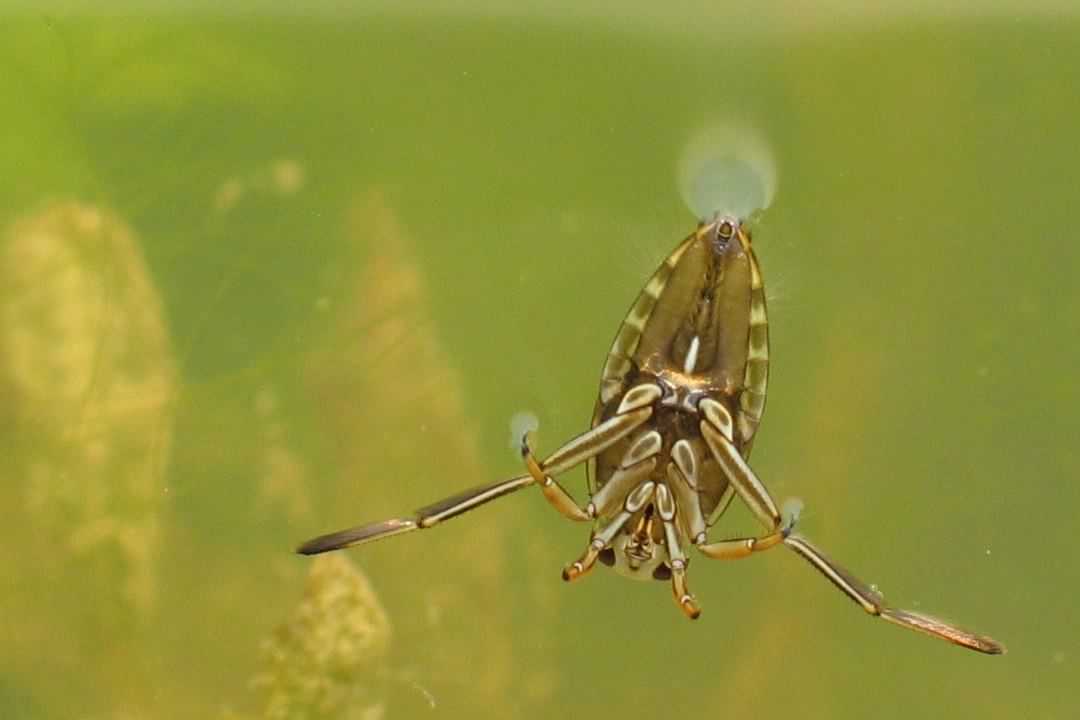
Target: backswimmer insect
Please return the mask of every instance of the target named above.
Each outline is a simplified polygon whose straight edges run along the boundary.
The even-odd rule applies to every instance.
[[[590,430],[573,438],[542,461],[534,457],[527,434],[520,443],[527,473],[510,479],[475,487],[416,510],[412,516],[370,523],[315,538],[297,548],[300,554],[312,555],[428,528],[533,484],[563,517],[594,524],[585,553],[562,571],[565,581],[582,577],[599,562],[630,578],[669,581],[676,604],[689,618],[697,618],[701,611],[686,582],[690,548],[714,559],[737,559],[783,544],[807,561],[867,613],[986,654],[1002,654],[1005,647],[989,637],[968,632],[933,617],[887,606],[882,595],[838,565],[793,530],[797,516],[783,518],[769,492],[747,462],[764,409],[768,376],[768,332],[764,285],[748,231],[736,217],[722,216],[701,225],[677,246],[647,282],[621,324],[604,365]],[[760,536],[712,540],[708,533],[737,494],[767,530]],[[580,505],[554,478],[587,461],[589,501]]]

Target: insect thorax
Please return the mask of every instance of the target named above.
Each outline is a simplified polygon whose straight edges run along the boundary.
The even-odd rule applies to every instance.
[[[651,472],[641,480],[666,486],[676,501],[676,527],[681,545],[690,546],[701,529],[701,519],[706,527],[715,523],[726,508],[732,491],[726,477],[710,452],[702,436],[699,403],[707,398],[717,401],[735,418],[742,413],[737,396],[728,396],[695,383],[690,379],[677,376],[638,374],[633,387],[655,382],[663,391],[653,406],[653,415],[643,426],[599,454],[590,469],[590,492],[595,494],[602,490],[633,456],[635,448],[647,444],[651,438],[658,448],[647,460],[653,463]],[[609,549],[599,559],[625,576],[637,579],[668,579],[671,571],[667,564],[664,529],[654,501],[650,500],[626,522]],[[696,525],[684,508],[694,503],[684,501],[687,492],[685,474],[675,471],[680,462],[684,467],[688,462],[693,467],[691,491],[698,506],[699,520]],[[597,531],[611,522],[624,505],[624,499],[635,487],[619,488],[623,497],[612,503],[612,510],[599,516],[596,523]],[[617,397],[601,416],[606,418],[614,415],[619,401]],[[743,439],[735,429],[736,446],[743,447]]]

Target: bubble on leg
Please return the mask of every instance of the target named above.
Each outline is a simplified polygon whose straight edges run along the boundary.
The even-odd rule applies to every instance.
[[[520,452],[523,439],[527,433],[535,432],[539,426],[539,421],[537,417],[534,413],[527,411],[519,411],[513,415],[510,421],[510,448],[516,452]]]
[[[804,507],[804,503],[800,498],[792,497],[785,500],[781,508],[781,516],[786,519],[785,525],[789,527],[793,526],[798,522]]]
[[[709,220],[719,213],[731,213],[743,220],[771,205],[777,184],[777,170],[771,149],[761,133],[749,127],[732,124],[721,124],[708,127],[699,132],[688,141],[682,153],[678,173],[680,191],[685,203],[699,219]]]

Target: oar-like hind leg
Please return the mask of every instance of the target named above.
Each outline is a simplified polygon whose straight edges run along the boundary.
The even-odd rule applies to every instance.
[[[530,485],[539,483],[547,500],[565,516],[577,520],[588,520],[591,516],[577,505],[566,491],[549,477],[566,471],[598,454],[623,438],[646,421],[653,411],[647,404],[653,399],[649,394],[639,393],[639,401],[635,404],[624,403],[616,415],[564,444],[541,463],[536,463],[529,453],[526,459],[529,474],[472,488],[416,510],[411,517],[395,518],[369,523],[317,537],[302,544],[296,551],[301,554],[312,555],[362,544],[431,527]]]
[[[883,596],[831,560],[800,535],[791,534],[783,542],[812,565],[846,595],[868,613],[903,627],[946,640],[957,645],[988,654],[1001,654],[1005,652],[1004,646],[991,638],[956,627],[931,616],[891,607],[885,604]]]
[[[296,552],[306,555],[312,555],[362,544],[422,529],[428,528],[534,483],[530,474],[472,488],[419,509],[410,518],[394,518],[365,524],[313,538],[298,547]]]

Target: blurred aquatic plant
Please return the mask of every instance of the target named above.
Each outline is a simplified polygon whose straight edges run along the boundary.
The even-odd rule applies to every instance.
[[[263,717],[269,720],[305,720],[314,718],[369,719],[383,717],[383,704],[373,689],[372,680],[376,675],[375,662],[386,654],[391,640],[390,621],[368,579],[345,555],[322,556],[311,563],[303,596],[289,618],[263,643],[263,669],[254,677],[252,684],[263,697]]]
[[[339,279],[342,297],[327,305],[330,323],[325,341],[311,356],[307,372],[330,436],[340,438],[338,482],[331,483],[323,507],[350,509],[322,522],[351,522],[411,508],[429,500],[432,494],[492,478],[480,457],[477,438],[467,414],[462,380],[442,342],[431,311],[427,282],[408,234],[386,195],[377,190],[360,194],[349,209],[347,231],[352,252]],[[455,527],[437,545],[438,561],[434,563],[430,545],[403,542],[392,549],[393,567],[410,569],[409,573],[397,573],[399,592],[390,586],[384,598],[392,609],[396,603],[415,620],[400,629],[402,647],[426,649],[422,656],[411,656],[405,671],[442,695],[452,686],[462,694],[457,701],[479,713],[499,706],[512,715],[515,705],[513,643],[527,641],[532,628],[543,628],[541,621],[524,628],[513,620],[512,608],[505,602],[507,513],[482,513]],[[543,675],[548,668],[534,667],[533,676]],[[538,645],[543,645],[542,630],[536,630]]]
[[[55,202],[11,225],[3,242],[0,301],[0,371],[17,446],[8,455],[16,481],[4,485],[4,502],[13,517],[18,545],[35,558],[48,554],[51,562],[76,562],[89,589],[143,616],[153,610],[158,590],[156,565],[161,533],[161,511],[168,488],[163,477],[172,439],[176,368],[161,300],[135,234],[115,213],[97,206],[75,202]],[[26,540],[47,537],[47,543]]]
[[[274,508],[293,521],[307,518],[311,511],[307,466],[302,456],[288,443],[288,429],[279,407],[278,393],[271,385],[258,389],[255,398],[256,426],[261,433],[264,451],[261,460],[261,479],[258,486],[256,502],[261,509]]]
[[[808,373],[805,381],[813,390],[803,426],[816,428],[802,435],[802,446],[788,467],[780,466],[773,488],[784,488],[781,478],[798,477],[805,483],[809,509],[803,511],[801,499],[791,499],[793,509],[803,512],[803,524],[822,529],[814,532],[828,539],[827,529],[842,523],[849,513],[853,495],[850,490],[857,457],[848,445],[820,442],[820,438],[853,436],[881,398],[882,357],[866,350],[851,335],[838,330],[848,326],[859,308],[851,308],[834,320],[838,331],[830,333],[822,357],[829,359]],[[711,702],[726,702],[734,715],[751,714],[759,707],[759,699],[767,692],[769,675],[778,672],[811,674],[815,679],[810,692],[804,693],[806,706],[823,710],[834,707],[838,696],[830,678],[820,668],[808,668],[792,648],[813,645],[819,638],[821,624],[808,617],[809,608],[791,600],[793,583],[819,593],[819,582],[794,560],[766,565],[774,584],[782,574],[787,592],[767,592],[755,602],[755,616],[762,621],[754,623],[749,639],[743,642],[726,689],[717,693]],[[851,619],[851,633],[864,626],[865,619],[845,608],[844,620]],[[822,601],[843,604],[843,600],[828,595],[832,588],[820,587]],[[829,498],[827,503],[813,498]],[[819,409],[828,405],[828,413]]]

